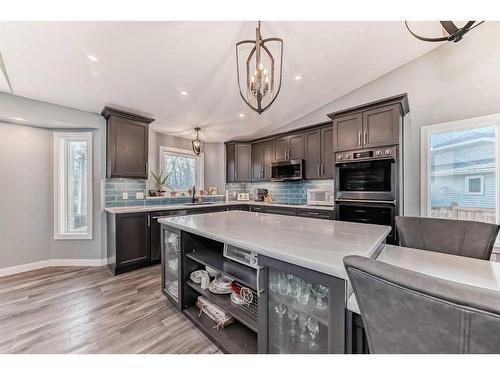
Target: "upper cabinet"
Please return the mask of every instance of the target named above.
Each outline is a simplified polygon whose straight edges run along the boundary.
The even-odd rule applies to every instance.
[[[329,179],[333,178],[334,159],[333,150],[333,127],[330,125],[325,127],[312,130],[304,134],[305,135],[304,179]]]
[[[382,146],[395,145],[401,143],[402,124],[404,116],[409,110],[407,95],[403,94],[339,112],[329,114],[328,116],[333,119],[333,140],[334,152],[352,150]]]
[[[270,165],[272,160],[273,148],[273,142],[269,140],[269,141],[256,142],[251,145],[251,153],[252,175],[251,177],[252,181],[270,181]]]
[[[252,163],[251,147],[250,143],[228,143],[226,146],[226,182],[247,182],[252,180]]]
[[[305,133],[299,133],[285,136],[278,138],[273,141],[274,145],[274,156],[273,161],[278,161],[298,159],[303,159],[305,156]]]
[[[148,143],[149,125],[154,119],[123,111],[107,107],[105,107],[101,114],[107,119],[107,165],[106,174],[108,178],[127,178],[148,179]]]

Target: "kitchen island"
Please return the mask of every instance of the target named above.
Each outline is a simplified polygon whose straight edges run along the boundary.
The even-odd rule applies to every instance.
[[[345,307],[350,288],[342,259],[348,255],[375,257],[380,252],[391,228],[386,226],[311,219],[242,211],[231,211],[158,219],[162,226],[162,291],[182,312],[226,353],[345,353]],[[229,295],[217,294],[204,289],[190,279],[190,274],[197,270],[203,270],[207,266],[223,275],[231,277],[239,287],[247,288],[252,292],[253,300],[249,305],[239,306],[232,302]],[[215,324],[205,314],[200,315],[196,304],[200,295],[221,308],[234,318],[234,322],[222,329],[214,330]],[[224,256],[226,248],[237,254],[253,255],[258,261],[245,264],[245,257],[235,260]]]

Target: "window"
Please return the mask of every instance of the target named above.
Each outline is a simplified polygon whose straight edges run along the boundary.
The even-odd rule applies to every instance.
[[[484,194],[484,176],[466,176],[465,179],[465,193],[470,195],[474,195],[476,194],[480,195]]]
[[[92,132],[77,132],[65,133],[55,132],[54,137],[54,239],[92,239]]]
[[[499,219],[499,201],[498,192],[500,173],[499,165],[500,159],[499,154],[500,114],[422,127],[422,194],[421,199],[422,205],[421,212],[422,216],[427,216],[496,223]]]
[[[176,191],[186,191],[194,185],[198,191],[204,189],[203,173],[204,167],[204,154],[202,153],[197,156],[192,151],[161,146],[160,149],[160,168],[163,173],[168,176],[167,181],[174,189]]]

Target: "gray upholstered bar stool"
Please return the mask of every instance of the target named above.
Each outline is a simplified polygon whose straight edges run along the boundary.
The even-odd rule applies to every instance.
[[[468,221],[422,217],[399,216],[395,218],[396,228],[401,246],[414,248],[455,255],[486,260],[490,259],[492,250],[499,231],[499,225],[472,221]]]
[[[370,353],[376,354],[385,353],[500,353],[500,292],[474,287],[437,278],[396,267],[379,261],[357,256],[348,256],[343,260],[358,303],[366,333]]]

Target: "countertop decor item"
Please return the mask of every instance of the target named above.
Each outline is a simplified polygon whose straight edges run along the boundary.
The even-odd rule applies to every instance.
[[[193,141],[192,139],[192,146],[193,152],[197,155],[199,155],[201,150],[201,141],[199,138],[199,133],[201,130],[201,128],[199,127],[195,127],[194,129],[196,132],[196,137]]]
[[[422,41],[431,42],[436,42],[451,41],[455,43],[459,42],[467,32],[478,26],[484,22],[484,21],[479,22],[475,21],[467,21],[464,26],[458,27],[454,22],[450,21],[439,21],[443,30],[443,37],[426,37],[420,36],[413,32],[410,28],[407,21],[405,21],[406,27],[412,36]]]
[[[260,114],[269,108],[275,100],[280,92],[282,77],[283,40],[279,38],[271,38],[263,39],[261,33],[261,24],[259,20],[256,30],[256,40],[244,40],[236,43],[237,76],[239,91],[242,99],[251,109]],[[244,58],[240,64],[240,52],[248,54]],[[242,85],[241,80],[243,75],[245,77]],[[242,67],[243,72],[239,73]]]
[[[190,274],[190,278],[194,283],[199,284],[201,283],[203,276],[209,276],[208,272],[204,270],[197,270],[199,271],[195,271]]]
[[[151,172],[153,176],[157,195],[158,196],[164,196],[165,194],[165,187],[166,187],[170,188],[173,192],[174,189],[171,184],[167,182],[169,175],[163,175],[163,171],[159,171],[156,175],[152,170]]]

